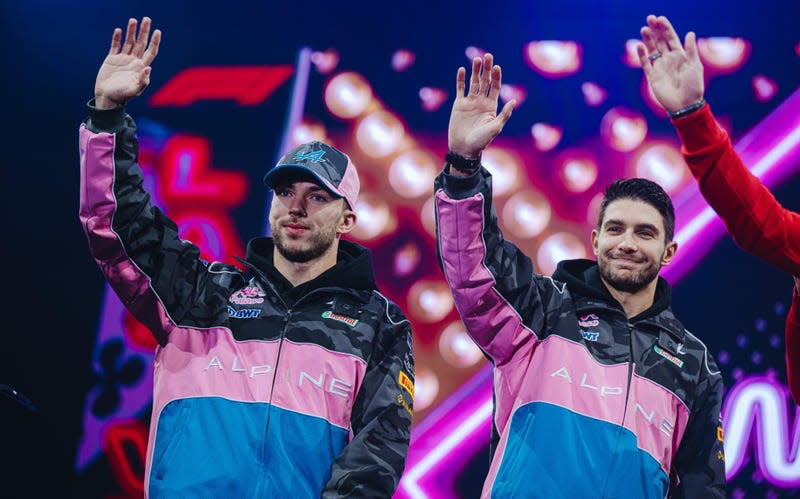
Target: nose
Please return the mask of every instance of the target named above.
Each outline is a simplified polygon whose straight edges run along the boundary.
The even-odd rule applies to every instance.
[[[303,196],[293,196],[288,207],[289,214],[293,216],[297,216],[302,217],[306,216],[306,211],[305,200]]]
[[[618,245],[618,249],[623,252],[628,253],[632,253],[636,252],[638,248],[631,232],[626,232],[624,236],[621,239]]]

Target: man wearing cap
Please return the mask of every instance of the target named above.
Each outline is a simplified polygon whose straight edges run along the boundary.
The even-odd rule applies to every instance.
[[[410,325],[396,305],[386,299],[376,288],[369,253],[364,247],[339,239],[354,228],[359,184],[357,172],[347,155],[321,142],[305,144],[286,154],[264,180],[274,192],[269,218],[273,238],[259,237],[249,241],[246,258],[240,260],[251,276],[230,265],[201,260],[197,246],[179,238],[176,225],[154,206],[142,186],[133,119],[124,113],[124,103],[144,91],[160,43],[160,30],[150,35],[150,19],[144,18],[137,33],[137,20],[130,19],[123,45],[121,29],[115,30],[110,51],[97,76],[94,100],[89,103],[89,116],[80,129],[81,185],[80,217],[94,257],[126,308],[152,331],[159,344],[155,354],[154,396],[145,474],[145,495],[152,497],[390,497],[398,484],[408,448],[413,398],[413,363]]]

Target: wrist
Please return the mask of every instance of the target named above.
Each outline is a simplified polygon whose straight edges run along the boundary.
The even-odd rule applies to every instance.
[[[104,110],[115,109],[113,108],[123,107],[123,103],[117,103],[117,102],[102,95],[96,95],[94,104],[97,109]]]
[[[677,119],[686,116],[695,112],[700,109],[706,104],[706,100],[702,96],[700,99],[674,111],[667,111],[670,118],[673,119]]]
[[[453,151],[448,151],[445,156],[446,164],[450,166],[451,170],[454,169],[464,174],[471,175],[481,168],[481,156],[480,152],[475,158],[466,157]]]

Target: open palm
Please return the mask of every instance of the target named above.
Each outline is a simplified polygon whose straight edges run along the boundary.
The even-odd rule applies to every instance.
[[[681,41],[668,19],[663,16],[658,17],[651,15],[647,17],[647,25],[641,28],[642,43],[637,46],[637,52],[646,76],[656,99],[667,111],[674,112],[699,101],[704,96],[703,67],[700,60],[694,32],[686,34],[685,47],[681,45]]]
[[[456,81],[456,96],[451,113],[448,131],[448,146],[450,151],[467,158],[477,158],[481,152],[500,132],[511,115],[515,101],[506,104],[498,116],[497,112],[498,98],[501,85],[501,68],[493,64],[492,54],[486,54],[482,60],[476,57],[473,61],[469,92],[465,96],[465,68],[459,68]]]
[[[100,108],[111,108],[123,105],[132,98],[140,95],[149,82],[151,68],[150,65],[157,55],[161,36],[160,30],[155,30],[148,44],[151,22],[150,18],[144,17],[137,35],[137,22],[134,18],[129,20],[124,44],[122,44],[122,32],[120,28],[115,29],[112,39],[111,47],[97,75],[95,86],[96,105]]]

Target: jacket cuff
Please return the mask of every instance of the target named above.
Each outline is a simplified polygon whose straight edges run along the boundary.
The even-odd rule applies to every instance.
[[[684,153],[689,155],[700,152],[711,145],[715,145],[725,140],[728,133],[718,125],[711,111],[710,105],[706,104],[697,111],[685,116],[671,120],[676,129],[683,145]]]
[[[110,109],[98,109],[95,105],[95,99],[93,98],[87,104],[89,111],[89,117],[85,122],[88,129],[94,132],[104,132],[115,133],[121,131],[125,125],[125,111],[123,106]]]
[[[486,177],[490,177],[490,174],[482,167],[470,176],[458,176],[450,174],[450,168],[448,164],[445,164],[440,176],[441,181],[447,195],[454,199],[463,199],[472,196],[480,190],[481,181]]]

